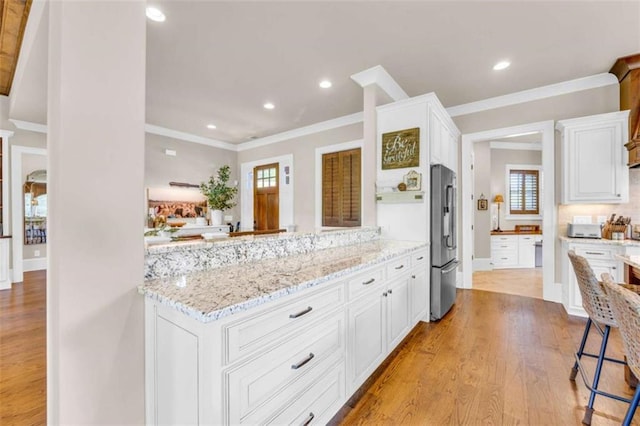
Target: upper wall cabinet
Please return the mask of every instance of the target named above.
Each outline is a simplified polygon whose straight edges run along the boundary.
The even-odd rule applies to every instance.
[[[457,155],[458,149],[459,131],[451,121],[450,117],[445,112],[437,108],[430,108],[429,119],[430,164],[442,164],[456,172],[458,160]]]
[[[561,132],[562,140],[562,197],[561,202],[565,204],[584,203],[626,203],[629,199],[629,174],[626,162],[626,151],[624,144],[628,139],[628,110],[619,112],[610,113],[559,121],[556,125],[556,129]]]

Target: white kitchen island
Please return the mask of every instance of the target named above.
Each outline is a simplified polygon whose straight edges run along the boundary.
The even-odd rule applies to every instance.
[[[214,243],[179,244],[148,248],[148,262],[157,263],[160,256],[168,256],[174,263],[174,275],[161,268],[147,268],[148,278],[139,290],[145,295],[146,361],[146,424],[187,424],[326,423],[402,340],[419,320],[427,320],[429,312],[428,246],[422,243],[379,240],[378,229],[359,228],[335,233],[280,235]],[[185,272],[185,264],[197,265],[205,258],[200,250],[218,252],[229,264]],[[222,265],[223,261],[210,261],[208,265]],[[178,262],[178,252],[183,252],[183,263]]]

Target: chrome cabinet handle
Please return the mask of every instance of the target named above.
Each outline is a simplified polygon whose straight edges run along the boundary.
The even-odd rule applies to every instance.
[[[397,270],[399,270],[403,268],[404,266],[405,265],[401,265],[394,268]]]
[[[423,256],[419,256],[421,257],[417,258],[418,262],[420,260],[422,260],[425,258]]]
[[[384,297],[387,297],[388,295],[387,291],[386,293],[385,291],[383,294]]]
[[[617,269],[615,266],[611,268],[614,270]]]
[[[314,418],[315,416],[313,412],[310,412],[307,418],[302,424],[301,426],[305,426],[309,425]]]
[[[302,316],[312,311],[313,308],[310,306],[305,309],[297,313],[289,315],[289,318],[294,319]]]
[[[592,252],[587,251],[588,252],[584,252],[587,254],[592,255],[604,255],[604,253]]]
[[[413,275],[411,276],[413,280],[414,279],[416,278],[416,275]]]
[[[368,285],[373,283],[374,281],[375,283],[375,278],[371,278],[370,280],[363,282],[362,281],[362,285]]]
[[[309,355],[303,360],[296,364],[291,365],[291,369],[293,369],[295,370],[300,368],[306,364],[313,359],[315,355],[313,353],[309,353]]]
[[[389,289],[388,292],[388,294],[392,294],[392,289]]]

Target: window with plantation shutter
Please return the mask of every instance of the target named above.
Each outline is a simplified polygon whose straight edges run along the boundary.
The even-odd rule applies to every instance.
[[[361,150],[359,149],[323,154],[322,159],[322,226],[341,226],[345,227],[361,225]]]
[[[513,215],[539,215],[539,170],[521,170],[511,169],[509,172],[509,213]]]

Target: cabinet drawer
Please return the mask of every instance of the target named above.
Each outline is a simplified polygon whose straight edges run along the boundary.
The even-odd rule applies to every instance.
[[[316,319],[330,312],[344,303],[344,295],[343,284],[341,283],[330,288],[291,302],[280,305],[268,311],[246,318],[223,327],[223,339],[226,343],[225,363],[230,363],[258,349],[264,349],[265,345],[270,344],[279,337],[301,328]]]
[[[590,260],[616,260],[615,255],[619,253],[618,249],[614,247],[596,247],[576,246],[578,247],[573,247],[574,251],[579,255],[584,257]]]
[[[494,267],[496,268],[512,266],[517,266],[518,262],[518,253],[514,251],[510,250],[492,250],[492,262]]]
[[[360,274],[354,278],[349,280],[347,285],[348,297],[350,301],[351,301],[366,293],[372,289],[375,288],[383,283],[383,269],[379,267],[370,270],[365,273]]]
[[[515,235],[511,236],[491,236],[491,246],[492,250],[495,249],[508,249],[513,250],[517,249],[518,243],[518,236]]]
[[[392,280],[396,277],[401,275],[408,271],[410,266],[410,257],[406,256],[396,259],[395,259],[388,263],[386,267],[386,274],[387,280]]]
[[[298,398],[287,404],[285,409],[277,415],[269,420],[266,424],[281,425],[287,424],[300,425],[305,425],[326,424],[341,406],[345,396],[345,383],[344,362],[340,362],[332,367],[317,381],[303,392]]]
[[[424,266],[428,266],[429,262],[428,253],[425,251],[419,251],[421,252],[413,253],[411,256],[411,266],[413,267]]]
[[[311,328],[298,336],[252,360],[231,369],[224,373],[225,392],[228,396],[226,411],[226,423],[234,424],[243,423],[255,423],[280,410],[283,405],[309,386],[325,372],[328,367],[343,359],[345,334],[344,317],[340,314]]]

